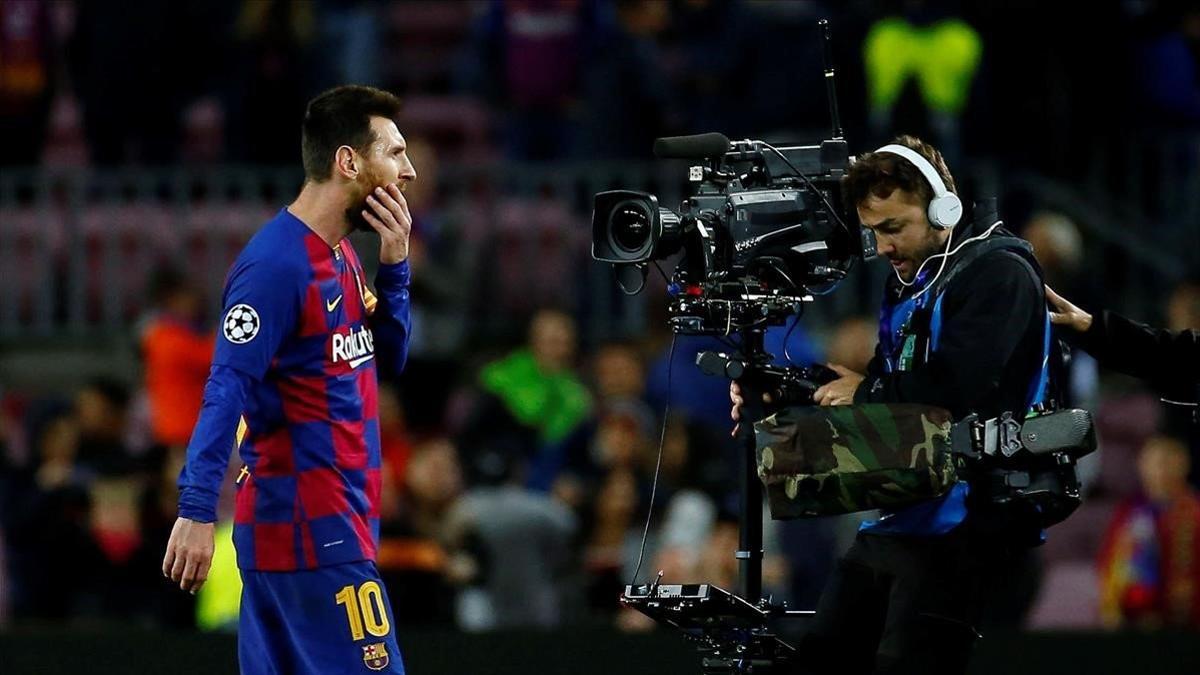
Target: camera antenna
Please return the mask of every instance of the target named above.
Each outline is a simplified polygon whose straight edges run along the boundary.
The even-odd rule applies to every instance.
[[[835,81],[835,71],[833,63],[831,30],[827,19],[820,19],[818,24],[821,36],[823,69],[831,118],[832,132],[832,138],[839,141],[844,137],[839,114]]]

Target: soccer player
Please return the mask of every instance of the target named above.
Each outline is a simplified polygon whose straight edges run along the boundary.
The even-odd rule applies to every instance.
[[[239,635],[241,673],[329,674],[374,671],[404,673],[393,630],[390,606],[374,562],[379,532],[380,462],[376,371],[393,377],[404,367],[409,337],[409,237],[412,220],[402,191],[417,176],[395,122],[401,103],[394,95],[370,87],[342,86],[323,93],[308,103],[302,127],[302,155],[306,179],[298,197],[252,237],[228,274],[223,295],[223,313],[202,407],[179,480],[179,513],[163,562],[163,573],[192,594],[203,585],[211,564],[218,494],[236,434],[245,465],[238,478],[233,539],[243,582]],[[366,284],[360,260],[346,236],[355,230],[373,230],[380,235],[379,265],[374,295]]]

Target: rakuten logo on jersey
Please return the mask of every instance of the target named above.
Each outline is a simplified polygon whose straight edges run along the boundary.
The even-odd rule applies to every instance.
[[[334,333],[331,338],[331,359],[334,364],[344,361],[353,369],[374,358],[373,334],[365,325],[363,327],[356,331],[351,330],[346,333]]]

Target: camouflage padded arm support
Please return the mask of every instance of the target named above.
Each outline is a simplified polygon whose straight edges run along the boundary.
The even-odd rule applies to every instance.
[[[948,491],[959,478],[952,458],[950,437],[952,417],[944,408],[914,404],[866,404],[849,406],[787,408],[755,424],[758,473],[765,486],[773,519],[784,519],[839,514],[879,508],[894,509],[937,497]]]

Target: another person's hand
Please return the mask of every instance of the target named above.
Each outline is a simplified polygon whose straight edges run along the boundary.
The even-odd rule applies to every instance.
[[[364,218],[381,236],[380,262],[384,264],[395,264],[408,259],[412,219],[407,203],[399,187],[393,184],[383,187],[378,187],[367,198],[369,209],[363,211]]]
[[[181,589],[194,594],[202,587],[206,580],[210,569],[214,550],[214,524],[197,522],[180,516],[174,526],[169,539],[162,567],[163,574],[174,582],[179,583]]]
[[[837,372],[840,377],[818,388],[813,395],[813,401],[821,406],[842,405],[852,404],[856,390],[865,377],[843,366],[828,363],[829,368]]]
[[[1066,325],[1078,332],[1086,332],[1090,327],[1093,319],[1091,315],[1056,293],[1051,287],[1047,286],[1045,288],[1051,322],[1058,325]]]

